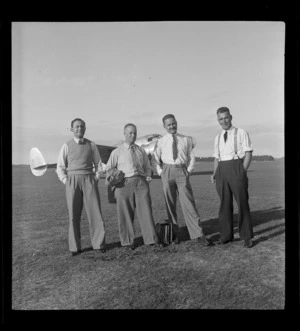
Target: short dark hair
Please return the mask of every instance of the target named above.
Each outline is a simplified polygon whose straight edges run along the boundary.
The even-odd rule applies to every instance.
[[[176,119],[174,115],[172,114],[169,114],[165,115],[162,119],[163,124],[164,124],[166,119],[171,118],[173,118],[176,122]]]
[[[217,109],[217,114],[222,113],[228,112],[230,115],[230,111],[229,108],[225,107],[221,107]]]
[[[84,121],[83,120],[79,118],[75,118],[75,119],[71,121],[71,128],[72,128],[75,121],[81,121],[84,125],[85,126],[86,125]]]
[[[125,125],[124,128],[124,132],[125,130],[128,126],[133,126],[137,131],[137,129],[136,125],[132,124],[133,123],[129,123]]]

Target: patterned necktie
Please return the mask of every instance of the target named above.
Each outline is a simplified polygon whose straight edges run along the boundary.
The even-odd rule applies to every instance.
[[[136,169],[137,171],[138,167],[138,163],[139,165],[135,149],[135,147],[136,146],[132,145],[130,147],[130,152],[133,164],[134,169]]]
[[[227,132],[228,134],[227,130],[224,135],[224,140],[226,144],[227,138]]]
[[[173,142],[172,146],[173,158],[174,161],[177,159],[178,155],[177,143],[177,139],[175,135],[173,133],[172,137],[173,135]]]

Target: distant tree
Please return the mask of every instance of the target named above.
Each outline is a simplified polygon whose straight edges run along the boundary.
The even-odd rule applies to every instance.
[[[253,161],[273,161],[275,160],[273,156],[269,155],[253,155],[252,158]],[[196,157],[196,162],[212,162],[214,161],[214,157]]]
[[[252,160],[255,161],[273,161],[275,160],[273,156],[269,155],[253,155]]]
[[[197,157],[195,158],[196,162],[210,162],[214,161],[214,157]]]

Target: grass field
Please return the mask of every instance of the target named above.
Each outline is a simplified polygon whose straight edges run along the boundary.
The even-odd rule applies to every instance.
[[[68,248],[68,214],[65,197],[65,188],[58,180],[56,173],[50,168],[43,177],[34,177],[30,172],[29,167],[13,167],[13,185],[12,292],[12,308],[16,310],[114,309],[284,309],[285,299],[285,217],[284,194],[284,163],[279,161],[252,163],[248,172],[250,204],[255,235],[253,248],[245,249],[236,232],[234,242],[222,246],[202,247],[195,241],[190,240],[182,215],[180,206],[178,206],[179,223],[181,230],[179,245],[160,248],[144,246],[137,221],[135,221],[136,241],[140,246],[135,251],[127,251],[120,246],[117,223],[116,205],[108,203],[104,178],[99,181],[102,210],[106,228],[108,251],[99,257],[91,249],[87,218],[84,210],[82,217],[82,243],[83,253],[71,258]],[[196,164],[195,174],[190,177],[196,203],[204,230],[211,239],[218,239],[218,212],[219,202],[214,186],[210,182],[212,163],[201,162]],[[150,184],[154,217],[155,221],[166,218],[161,181],[156,177]],[[235,204],[235,221],[237,218],[237,209]]]

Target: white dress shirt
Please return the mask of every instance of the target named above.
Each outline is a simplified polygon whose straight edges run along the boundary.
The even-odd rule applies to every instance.
[[[69,151],[68,145],[65,143],[61,148],[58,158],[57,163],[57,167],[56,172],[60,181],[61,181],[65,184],[67,180],[67,168],[66,170],[67,159],[68,149]],[[102,166],[100,165],[102,164],[100,155],[96,145],[94,142],[91,142],[91,146],[93,153],[93,160],[95,171],[96,180],[100,178],[100,174],[98,171],[98,166],[101,170]],[[78,145],[79,141],[83,142],[85,138],[80,139],[73,137],[74,140]]]
[[[231,126],[231,128],[227,132],[227,140],[225,144],[224,138],[225,130],[222,130],[221,135],[219,140],[219,135],[215,136],[214,147],[214,152],[213,156],[218,159],[220,156],[220,161],[225,161],[239,158],[243,158],[245,156],[245,152],[253,152],[253,147],[249,135],[244,129],[238,128],[237,133],[237,152],[238,158],[235,154],[234,145],[234,131],[235,127]]]
[[[147,153],[143,148],[135,144],[134,145],[135,151],[137,158],[138,164],[137,168],[134,168],[130,150],[130,145],[126,142],[125,142],[114,150],[112,152],[108,161],[106,165],[106,171],[111,170],[109,169],[116,168],[124,173],[126,177],[131,177],[136,175],[140,175],[146,177],[151,177],[152,170]]]
[[[195,159],[194,149],[196,142],[194,138],[177,133],[175,134],[177,138],[178,157],[174,162],[173,157],[173,152],[172,150],[173,138],[172,134],[167,133],[167,134],[158,140],[153,154],[152,163],[153,168],[157,171],[158,175],[160,175],[162,171],[162,166],[161,162],[168,164],[186,165],[188,173],[191,173],[194,167]]]

